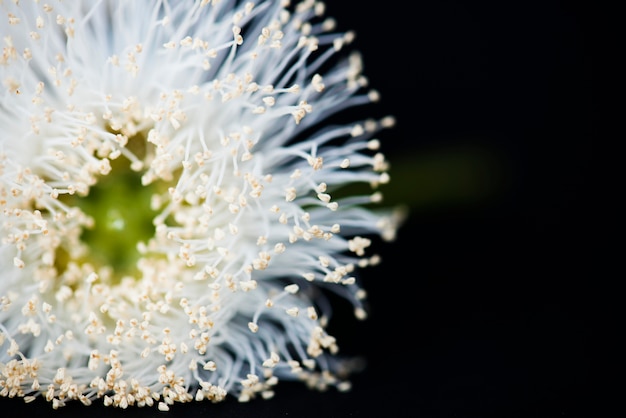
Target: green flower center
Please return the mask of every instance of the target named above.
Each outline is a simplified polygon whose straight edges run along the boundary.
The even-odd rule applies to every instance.
[[[80,239],[90,248],[89,257],[93,259],[94,264],[101,266],[110,266],[113,270],[115,276],[135,275],[137,271],[137,262],[140,256],[136,246],[140,242],[147,243],[150,238],[154,236],[154,226],[151,222],[156,214],[150,207],[150,200],[155,191],[150,187],[142,186],[141,181],[141,175],[133,171],[128,167],[118,167],[122,164],[114,164],[111,173],[107,176],[102,178],[90,191],[88,196],[76,199],[75,204],[85,213],[93,218],[94,222],[93,228],[84,230]]]
[[[84,196],[73,195],[64,197],[65,202],[72,207],[77,207],[84,213],[93,219],[93,227],[84,228],[80,237],[82,243],[88,247],[88,251],[82,259],[73,261],[92,264],[96,271],[105,268],[111,271],[111,280],[115,283],[128,276],[139,278],[138,260],[142,257],[137,247],[139,243],[147,243],[156,234],[153,220],[158,213],[150,208],[153,194],[158,193],[163,184],[155,183],[143,186],[141,179],[142,173],[131,170],[129,161],[124,156],[111,161],[111,170],[108,175],[100,177],[95,185],[91,186],[88,195]],[[127,146],[138,158],[144,159],[147,152],[146,148],[148,144],[143,134],[139,134],[129,139]]]

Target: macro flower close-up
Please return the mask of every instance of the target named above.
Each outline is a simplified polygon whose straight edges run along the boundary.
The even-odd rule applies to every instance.
[[[299,381],[313,389],[350,390],[350,375],[364,366],[357,359],[341,355],[341,336],[328,332],[336,300],[349,305],[358,321],[368,319],[367,288],[360,282],[360,270],[385,261],[372,249],[374,241],[393,241],[404,216],[399,208],[386,206],[379,187],[391,181],[379,131],[394,127],[394,116],[342,118],[337,115],[377,102],[379,95],[362,72],[362,59],[350,46],[354,33],[338,31],[321,2],[208,0],[184,1],[7,1],[0,2],[0,28],[3,53],[0,62],[0,396],[31,401],[42,397],[56,409],[75,401],[87,405],[97,402],[113,407],[149,406],[164,411],[176,402],[240,400],[272,397],[282,381]]]

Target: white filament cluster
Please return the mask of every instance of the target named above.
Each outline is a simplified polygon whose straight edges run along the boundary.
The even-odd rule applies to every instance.
[[[334,32],[334,21],[324,18],[323,3],[306,0],[293,6],[284,1],[262,1],[257,4],[234,1],[59,1],[0,1],[0,82],[0,395],[30,400],[42,395],[56,408],[73,399],[88,404],[97,399],[117,407],[157,405],[162,411],[175,402],[207,399],[217,402],[232,394],[243,402],[259,395],[270,398],[279,379],[302,380],[316,388],[347,388],[347,365],[337,358],[338,342],[325,331],[330,312],[319,289],[334,290],[354,305],[356,317],[365,318],[364,291],[358,284],[356,270],[378,262],[378,256],[367,254],[373,235],[392,241],[400,219],[395,213],[371,210],[381,193],[352,194],[346,186],[360,183],[373,188],[389,181],[387,162],[379,150],[378,131],[393,125],[393,118],[360,120],[348,125],[324,123],[342,110],[377,100],[377,92],[368,91],[358,55],[341,51],[354,34]],[[137,242],[136,275],[120,275],[110,266],[93,263],[89,244],[82,239],[84,231],[100,221],[71,203],[86,198],[102,179],[118,176],[113,163],[124,160],[141,178],[141,186],[151,187],[154,234],[147,242]],[[116,196],[121,205],[133,205],[135,196]],[[143,140],[143,153],[130,145]]]

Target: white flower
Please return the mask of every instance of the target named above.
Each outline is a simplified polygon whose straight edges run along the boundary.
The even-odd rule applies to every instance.
[[[377,186],[388,181],[387,163],[378,149],[377,131],[393,125],[393,118],[365,119],[346,125],[328,123],[330,117],[346,109],[376,101],[376,92],[368,91],[358,56],[341,50],[353,36],[334,32],[333,19],[324,19],[323,4],[307,0],[290,7],[286,1],[261,1],[257,4],[234,1],[47,1],[1,1],[0,116],[0,395],[30,400],[43,395],[56,409],[72,399],[88,404],[97,399],[117,407],[153,405],[165,411],[171,403],[207,399],[217,402],[232,394],[243,402],[258,395],[269,397],[279,379],[302,380],[316,388],[347,388],[347,365],[338,354],[338,343],[325,329],[331,313],[323,295],[327,290],[336,292],[352,303],[358,319],[367,316],[357,270],[379,261],[367,252],[375,235],[391,241],[400,220],[393,211],[373,208],[381,193],[347,185]]]

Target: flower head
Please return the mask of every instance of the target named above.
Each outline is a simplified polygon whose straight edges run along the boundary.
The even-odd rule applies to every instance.
[[[358,270],[379,261],[369,250],[374,236],[392,241],[400,219],[392,210],[374,209],[381,197],[375,187],[389,181],[387,162],[380,152],[376,132],[393,124],[392,117],[359,120],[348,124],[329,123],[341,110],[377,101],[377,93],[368,89],[357,53],[344,53],[353,35],[335,32],[334,20],[324,18],[323,3],[306,0],[291,7],[288,1],[261,1],[257,4],[234,1],[48,1],[1,1],[0,116],[0,395],[30,400],[42,395],[56,408],[73,399],[88,404],[97,399],[117,407],[156,405],[165,411],[171,403],[207,399],[216,402],[231,394],[243,402],[256,396],[270,397],[278,380],[303,380],[314,387],[348,388],[349,365],[338,356],[338,341],[325,329],[332,312],[323,295],[332,290],[352,303],[357,318],[366,318],[365,292],[359,284]]]

